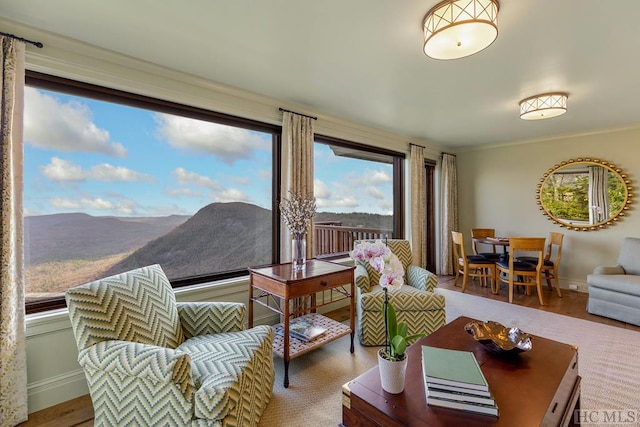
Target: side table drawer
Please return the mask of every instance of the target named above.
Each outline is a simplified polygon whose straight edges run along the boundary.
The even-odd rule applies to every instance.
[[[316,293],[339,286],[344,285],[351,284],[352,278],[352,271],[346,271],[337,274],[333,274],[329,276],[325,276],[315,277],[298,281],[293,285],[288,288],[290,298],[300,297],[314,293]]]

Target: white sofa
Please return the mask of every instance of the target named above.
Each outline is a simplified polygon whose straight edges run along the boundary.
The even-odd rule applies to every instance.
[[[588,275],[587,280],[589,290],[588,309],[589,313],[607,317],[640,326],[640,238],[627,237],[623,241],[616,266],[599,266],[594,269],[593,273]]]

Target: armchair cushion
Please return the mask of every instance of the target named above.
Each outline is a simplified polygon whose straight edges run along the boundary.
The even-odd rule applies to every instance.
[[[244,329],[244,320],[246,309],[245,305],[241,303],[219,302],[179,302],[177,305],[179,316],[186,339],[196,336],[221,333],[226,332],[236,332]]]
[[[274,376],[260,369],[266,358],[272,358],[272,350],[270,346],[264,346],[264,335],[273,335],[273,329],[266,325],[261,325],[239,333],[222,333],[214,335],[197,336],[186,341],[177,348],[191,357],[192,375],[196,390],[194,404],[196,418],[211,419],[224,419],[230,411],[243,405],[243,399],[248,400],[249,396],[242,396],[242,391],[248,384],[256,382],[261,384],[251,389],[271,389]],[[251,360],[254,354],[258,355],[259,364]],[[264,400],[266,396],[257,396],[253,399]]]
[[[184,339],[183,331],[180,322],[174,294],[169,282],[160,266],[156,264],[96,281],[67,290],[66,297],[69,313],[79,351],[105,340],[120,340],[141,343],[170,348],[176,348]]]
[[[443,310],[445,306],[445,300],[443,295],[424,291],[408,286],[401,288],[402,292],[390,291],[388,294],[389,301],[395,308],[397,307],[403,311],[439,310]],[[381,286],[376,285],[367,293],[363,293],[359,295],[361,305],[363,310],[380,313],[382,319],[381,309],[384,298],[384,291]]]
[[[623,240],[617,263],[620,266],[625,270],[625,274],[636,275],[640,275],[640,238],[632,238],[628,237]]]

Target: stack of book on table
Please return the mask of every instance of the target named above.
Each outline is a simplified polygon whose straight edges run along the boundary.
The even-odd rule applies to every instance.
[[[496,402],[491,393],[487,382],[473,353],[468,351],[462,351],[426,346],[422,346],[422,365],[425,383],[425,391],[427,404],[489,415],[498,416],[499,412]]]
[[[295,318],[290,321],[289,330],[290,336],[299,340],[307,342],[312,340],[325,333],[327,329],[315,324],[311,319],[305,318]]]

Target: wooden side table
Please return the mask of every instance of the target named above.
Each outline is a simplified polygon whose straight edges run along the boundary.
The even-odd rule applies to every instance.
[[[291,263],[279,264],[261,268],[249,268],[250,276],[249,299],[249,327],[253,327],[253,304],[257,303],[281,315],[282,323],[276,326],[276,336],[274,340],[274,352],[284,359],[284,388],[289,386],[288,370],[290,359],[296,357],[347,334],[351,334],[350,352],[354,353],[355,313],[355,286],[354,267],[345,266],[329,262],[313,259],[307,261],[305,270],[297,272],[293,270]],[[307,343],[289,337],[290,316],[306,315],[328,330],[323,334]],[[350,323],[349,327],[319,314],[315,312],[320,307],[338,302],[348,298],[350,302]],[[290,301],[301,297],[310,297],[311,302],[310,306],[291,310]],[[279,333],[278,328],[283,332]]]

